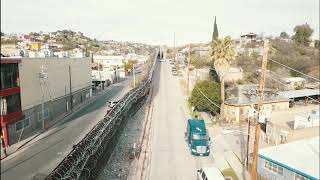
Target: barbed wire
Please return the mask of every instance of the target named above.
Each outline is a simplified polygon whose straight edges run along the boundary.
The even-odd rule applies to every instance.
[[[154,69],[157,57],[155,57],[153,64],[150,69],[148,78],[138,87],[131,90],[105,115],[103,119],[99,121],[85,137],[77,144],[73,146],[73,149],[62,161],[49,175],[46,179],[50,180],[53,179],[86,179],[90,177],[91,171],[93,171],[99,159],[103,154],[107,148],[110,141],[115,134],[117,129],[120,125],[123,117],[132,107],[138,100],[146,95],[149,91],[153,76]]]

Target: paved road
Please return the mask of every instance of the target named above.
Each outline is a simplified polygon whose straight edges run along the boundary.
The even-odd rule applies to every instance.
[[[74,115],[69,117],[66,122],[48,130],[47,132],[40,136],[18,152],[1,161],[1,179],[6,180],[22,180],[35,178],[36,179],[42,179],[48,175],[62,160],[72,149],[72,145],[80,141],[92,128],[98,121],[104,117],[107,108],[107,102],[112,99],[120,99],[129,89],[129,83],[131,79],[129,79],[113,86],[110,90],[105,93],[94,102]]]
[[[154,108],[152,119],[152,140],[151,147],[152,151],[151,158],[151,165],[149,175],[149,180],[176,180],[174,179],[181,180],[196,179],[196,169],[197,169],[203,166],[207,166],[213,163],[213,159],[211,156],[207,157],[196,157],[191,155],[189,148],[184,138],[184,133],[186,129],[188,115],[186,106],[179,83],[179,77],[173,76],[172,77],[168,62],[157,62],[158,64],[155,70],[153,100]]]

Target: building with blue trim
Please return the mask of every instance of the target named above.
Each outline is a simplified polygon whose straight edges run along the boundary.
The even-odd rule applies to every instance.
[[[276,146],[265,148],[259,150],[258,159],[258,165],[257,167],[258,171],[258,175],[264,179],[273,180],[319,180],[319,136],[310,139],[306,139],[293,142]]]

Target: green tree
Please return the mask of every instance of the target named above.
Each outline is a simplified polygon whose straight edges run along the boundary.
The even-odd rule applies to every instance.
[[[36,32],[30,32],[29,35],[32,36],[39,36],[40,34]]]
[[[219,36],[218,29],[216,21],[216,17],[215,16],[214,27],[212,38],[212,42],[218,38]]]
[[[285,32],[281,32],[280,35],[281,38],[285,39],[289,38],[289,35]]]
[[[48,41],[50,38],[50,36],[46,34],[45,36],[44,34],[43,40],[44,42],[48,42]]]
[[[133,67],[134,66],[132,65],[137,63],[137,61],[130,60],[127,62],[123,62],[124,64],[124,69],[127,73],[132,71]]]
[[[208,98],[214,103],[218,105],[221,101],[220,96],[220,87],[219,83],[203,80],[205,81],[201,81],[197,82],[191,93],[191,95],[188,100],[188,101],[196,110],[201,111],[206,111],[210,112],[214,114],[218,114],[219,110],[219,108],[212,104],[207,98]]]
[[[310,38],[313,33],[313,29],[306,23],[306,24],[296,26],[294,29],[295,34],[294,34],[292,38],[293,38],[294,42],[295,42],[300,45],[303,45],[308,46],[310,41]]]
[[[224,87],[224,78],[225,74],[229,71],[230,65],[234,59],[235,51],[234,53],[234,48],[230,36],[228,36],[223,39],[218,39],[213,42],[211,46],[212,46],[211,53],[211,60],[213,61],[214,67],[219,77],[221,84],[221,106],[220,115],[222,119],[223,117],[223,113],[224,103],[225,95],[224,97],[225,92]]]

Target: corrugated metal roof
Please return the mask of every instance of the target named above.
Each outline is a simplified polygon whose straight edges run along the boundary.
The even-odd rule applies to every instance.
[[[319,179],[319,136],[310,139],[306,139],[276,146],[265,148],[259,150],[259,157],[271,161],[276,164],[297,173],[308,177],[312,179]]]
[[[299,90],[294,90],[278,92],[279,95],[283,97],[291,99],[294,98],[304,97],[311,96],[320,95],[320,90],[318,89],[303,89]]]

